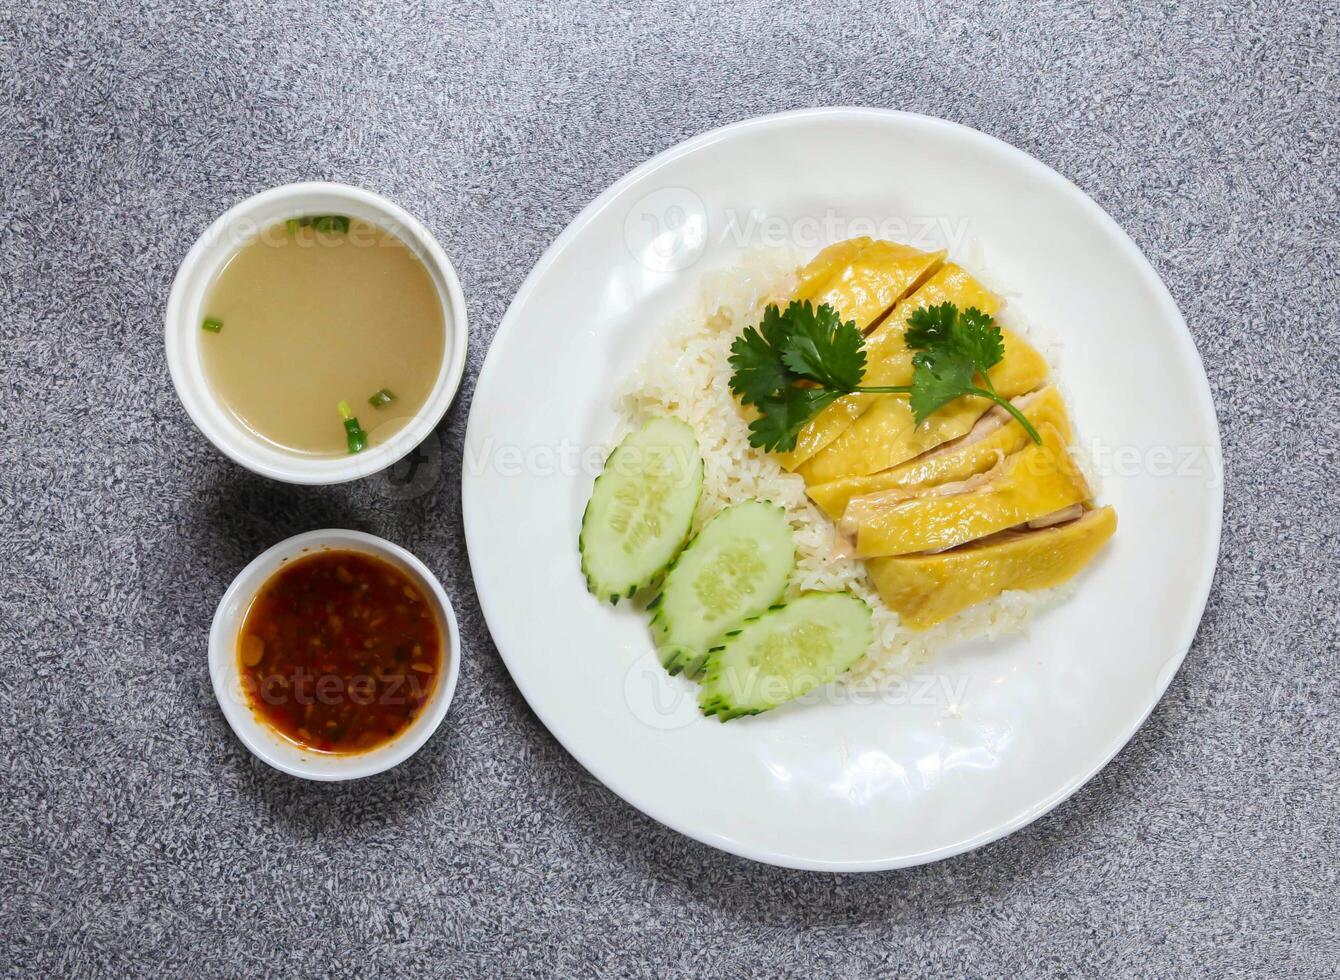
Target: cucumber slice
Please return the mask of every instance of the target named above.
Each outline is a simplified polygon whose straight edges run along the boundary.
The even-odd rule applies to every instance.
[[[596,480],[583,519],[579,543],[581,562],[590,592],[615,604],[646,586],[675,558],[687,539],[703,484],[703,460],[692,428],[679,419],[666,417],[653,419],[641,429],[627,436],[606,460],[603,471]]]
[[[765,611],[781,598],[796,561],[793,536],[782,507],[751,499],[723,510],[704,526],[667,571],[660,592],[649,608],[655,609],[650,627],[663,665],[672,675],[682,670],[691,677],[698,675],[708,649],[726,633]]]
[[[728,636],[724,644],[708,652],[699,706],[705,715],[715,715],[722,721],[766,711],[830,682],[864,655],[874,637],[870,609],[863,600],[845,593],[810,593],[769,611]]]

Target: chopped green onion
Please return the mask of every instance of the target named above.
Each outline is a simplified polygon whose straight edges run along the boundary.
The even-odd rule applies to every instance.
[[[350,227],[350,219],[342,215],[320,215],[313,218],[313,224],[317,231],[322,232],[347,233]]]
[[[202,329],[215,333],[219,333],[223,327],[222,321],[216,318],[205,318],[202,324]]]
[[[375,408],[381,408],[395,400],[394,394],[387,388],[382,388],[368,399],[369,404]]]
[[[291,235],[296,234],[301,226],[301,221],[296,218],[290,218],[285,221],[286,232]]]
[[[340,401],[337,407],[342,418],[347,437],[348,452],[352,454],[360,452],[367,446],[367,434],[361,427],[357,418],[353,414],[348,402]]]

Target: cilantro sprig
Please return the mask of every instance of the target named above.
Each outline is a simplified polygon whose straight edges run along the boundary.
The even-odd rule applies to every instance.
[[[954,399],[969,394],[987,398],[1008,410],[1038,444],[1042,438],[1019,409],[997,394],[987,372],[1004,358],[1004,340],[992,317],[973,307],[960,312],[955,304],[948,302],[914,311],[903,339],[914,354],[912,384],[901,386],[862,386],[866,364],[865,340],[853,321],[843,322],[836,310],[824,303],[816,309],[808,302],[792,301],[784,311],[774,304],[766,308],[760,325],[747,327],[732,345],[729,361],[733,369],[730,387],[743,403],[754,406],[760,414],[750,425],[750,445],[770,451],[791,451],[804,425],[835,400],[851,393],[907,394],[916,425]],[[983,385],[974,383],[979,374]]]

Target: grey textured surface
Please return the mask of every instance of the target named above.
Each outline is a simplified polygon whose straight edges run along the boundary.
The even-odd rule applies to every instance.
[[[1326,0],[1168,4],[830,4],[778,13],[773,4],[678,2],[605,14],[597,3],[167,3],[156,5],[5,0],[0,15],[0,496],[4,509],[0,627],[0,941],[6,973],[263,973],[615,974],[1333,976],[1339,946],[1337,523],[1340,27]],[[761,113],[814,104],[870,104],[927,112],[969,124],[1023,147],[1077,182],[1130,232],[1164,277],[1193,328],[1221,413],[1228,479],[1223,554],[1210,606],[1185,667],[1136,739],[1076,797],[1028,829],[976,853],[908,872],[849,877],[780,871],[716,853],[650,822],[590,779],[530,714],[494,651],[473,595],[459,512],[460,447],[475,375],[512,292],[551,239],[602,188],[648,155],[707,128]],[[303,178],[340,179],[384,192],[426,220],[458,264],[472,314],[470,367],[458,401],[433,442],[444,458],[425,495],[400,501],[383,480],[314,491],[252,478],[211,450],[178,408],[164,364],[159,326],[172,273],[196,235],[225,207],[264,187]],[[367,529],[406,544],[440,573],[460,612],[467,647],[458,698],[443,731],[409,765],[355,785],[312,786],[266,770],[230,734],[208,690],[204,645],[214,603],[235,572],[259,550],[292,533],[329,524]]]

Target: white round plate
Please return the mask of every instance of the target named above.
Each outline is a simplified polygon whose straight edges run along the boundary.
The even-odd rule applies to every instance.
[[[1128,236],[1077,187],[1025,153],[971,129],[936,119],[880,109],[808,110],[752,120],[705,134],[655,157],[613,185],[575,219],[529,274],[499,328],[477,385],[464,449],[463,510],[475,584],[494,640],[520,690],[551,733],[598,779],[644,813],[700,841],[758,861],[828,871],[896,868],[942,858],[987,843],[1029,823],[1073,793],[1126,743],[1164,692],[1191,643],[1206,601],[1218,551],[1222,506],[1220,444],[1208,384],[1187,328],[1165,286]],[[1038,615],[1026,635],[947,651],[907,683],[857,704],[828,697],[725,724],[696,716],[691,683],[659,671],[641,614],[598,603],[585,589],[576,546],[583,509],[616,420],[612,400],[673,310],[691,302],[704,271],[734,263],[742,249],[777,242],[812,252],[827,242],[865,232],[929,248],[945,244],[964,261],[969,242],[1035,326],[1065,343],[1059,369],[1082,441],[1098,448],[1103,498],[1119,511],[1118,533],[1066,602]]]

